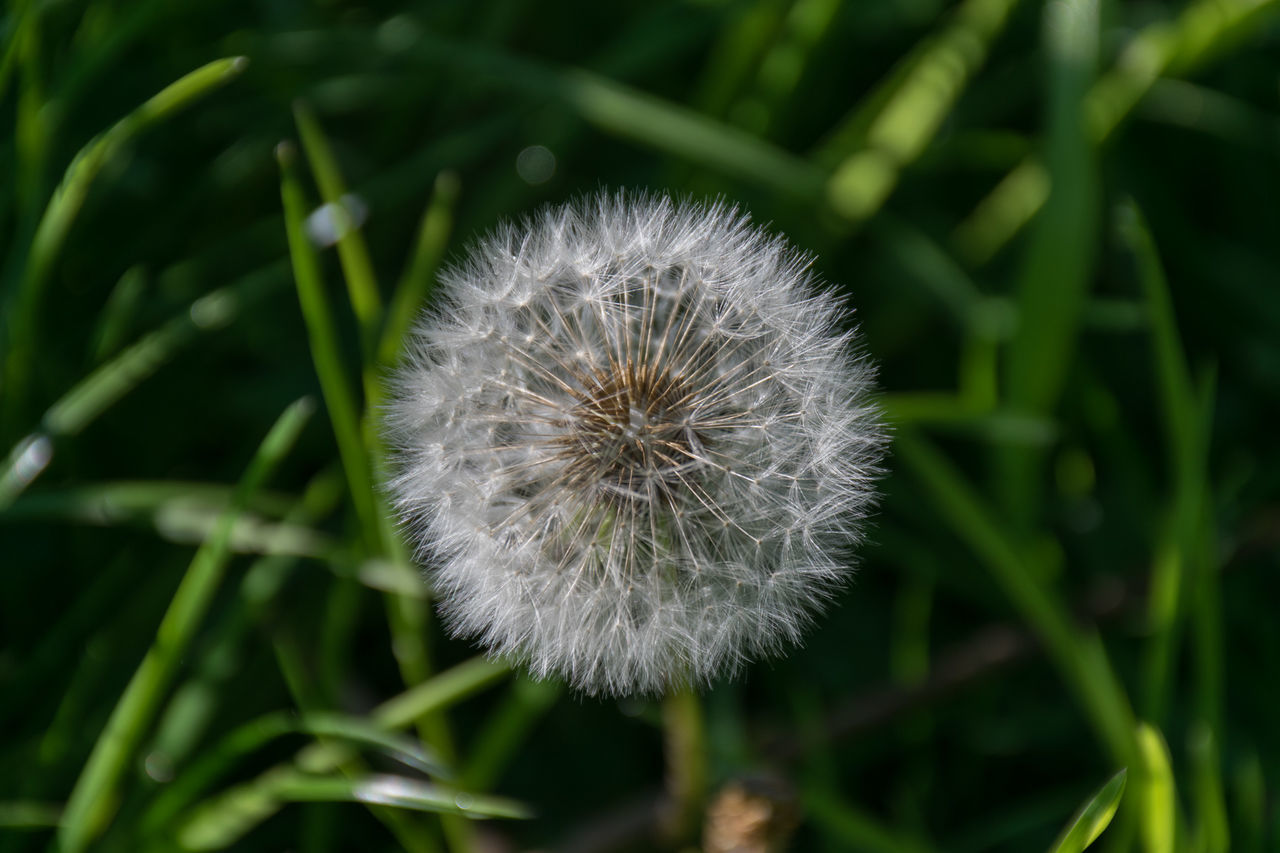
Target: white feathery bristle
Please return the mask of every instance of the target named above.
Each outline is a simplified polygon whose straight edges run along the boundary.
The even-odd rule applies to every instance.
[[[622,194],[548,209],[520,227],[504,226],[480,242],[462,264],[443,274],[435,310],[422,320],[396,379],[385,426],[399,458],[390,489],[407,534],[430,573],[446,623],[455,634],[476,637],[493,652],[524,662],[537,677],[560,675],[589,694],[653,693],[735,671],[747,660],[796,644],[805,625],[851,571],[849,546],[860,541],[885,436],[872,401],[873,369],[855,353],[853,332],[843,328],[839,301],[817,288],[808,259],[753,225],[736,208]]]

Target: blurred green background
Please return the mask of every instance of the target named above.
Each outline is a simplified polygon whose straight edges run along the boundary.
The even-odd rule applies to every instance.
[[[717,849],[738,803],[724,786],[745,778],[789,850],[1045,851],[1108,778],[1128,768],[1118,812],[1096,844],[1111,851],[1268,851],[1280,844],[1278,533],[1280,529],[1280,25],[1273,2],[699,0],[608,3],[241,0],[10,0],[0,21],[0,307],[0,850],[477,850]],[[590,699],[512,674],[438,631],[424,587],[391,532],[377,493],[379,384],[411,315],[430,300],[434,269],[500,220],[607,187],[732,200],[815,256],[815,270],[848,297],[880,375],[895,439],[882,504],[855,580],[797,649],[679,705]],[[1109,814],[1118,782],[1056,849],[1077,850]]]

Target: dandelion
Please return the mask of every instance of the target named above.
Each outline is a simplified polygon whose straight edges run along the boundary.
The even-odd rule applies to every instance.
[[[872,369],[856,352],[854,332],[842,329],[839,302],[817,288],[807,259],[731,207],[674,202],[666,197],[603,196],[546,210],[530,223],[500,228],[443,277],[436,310],[417,327],[409,358],[396,376],[386,429],[400,456],[390,489],[402,521],[434,583],[446,623],[455,634],[476,637],[493,652],[520,660],[538,677],[559,674],[587,693],[650,693],[716,676],[797,642],[805,626],[850,572],[849,547],[859,541],[883,444],[883,430],[871,401]]]

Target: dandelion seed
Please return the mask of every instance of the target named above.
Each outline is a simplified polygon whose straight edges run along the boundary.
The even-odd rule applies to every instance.
[[[560,675],[588,693],[650,693],[688,682],[702,682],[797,642],[804,627],[850,572],[848,547],[859,542],[883,445],[883,430],[871,402],[872,370],[857,354],[835,298],[817,289],[807,259],[730,207],[678,203],[666,198],[619,195],[546,210],[529,224],[499,228],[442,279],[438,308],[417,327],[409,358],[397,375],[386,427],[400,458],[390,488],[406,530],[431,574],[449,628],[526,664],[536,676]]]

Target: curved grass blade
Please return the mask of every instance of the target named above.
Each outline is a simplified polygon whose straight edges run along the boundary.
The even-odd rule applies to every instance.
[[[259,487],[268,479],[296,441],[315,406],[309,398],[302,398],[288,407],[269,431],[242,477],[230,507],[220,521],[218,532],[197,551],[165,614],[153,643],[112,713],[72,791],[58,830],[58,844],[63,853],[79,853],[87,848],[109,822],[118,797],[118,787],[126,767],[160,705],[179,664],[216,592],[230,555],[230,541],[235,519]]]
[[[1109,779],[1090,799],[1085,802],[1070,820],[1055,842],[1050,847],[1048,853],[1080,853],[1090,846],[1109,825],[1116,812],[1126,786],[1127,769],[1122,769]]]
[[[247,301],[261,297],[280,274],[282,267],[272,266],[250,274],[237,283],[211,292],[193,302],[190,307],[95,370],[71,388],[49,408],[41,419],[39,428],[16,443],[0,470],[0,510],[6,508],[42,473],[52,460],[59,439],[76,435],[124,396],[173,359],[180,350],[197,339],[202,333],[222,328],[237,316]]]
[[[526,806],[512,800],[463,792],[400,776],[375,774],[351,778],[336,776],[312,776],[292,770],[273,774],[268,785],[240,788],[223,798],[196,809],[174,838],[183,850],[218,850],[234,844],[253,825],[288,803],[305,802],[350,802],[475,818],[527,818],[532,815]]]
[[[453,773],[438,756],[411,738],[391,732],[366,719],[330,712],[310,712],[299,715],[282,712],[263,716],[234,730],[223,738],[165,788],[148,811],[142,833],[149,835],[161,830],[204,791],[229,773],[245,759],[282,737],[301,734],[327,738],[356,747],[372,749],[412,769],[445,781],[452,781]]]
[[[1173,853],[1177,839],[1177,807],[1174,780],[1168,748],[1159,730],[1143,722],[1138,726],[1137,735],[1143,766],[1141,791],[1139,791],[1138,808],[1139,833],[1146,853]]]
[[[356,756],[349,744],[321,741],[302,749],[293,761],[278,765],[249,782],[239,785],[196,807],[177,831],[179,837],[193,849],[218,849],[234,843],[263,821],[275,814],[289,800],[280,793],[290,788],[299,779],[326,779]],[[475,658],[443,672],[384,703],[372,712],[373,726],[388,731],[408,727],[424,717],[438,713],[504,678],[510,672],[507,666],[481,658]],[[478,815],[476,811],[455,810],[449,812],[456,815]],[[350,784],[351,780],[343,778],[341,782]]]
[[[23,267],[6,269],[5,280],[17,274],[16,292],[6,312],[7,340],[3,348],[6,361],[4,383],[0,388],[5,398],[4,408],[9,419],[20,418],[27,382],[31,376],[35,349],[40,298],[48,275],[97,175],[138,134],[238,76],[248,66],[246,57],[232,57],[214,61],[184,76],[159,92],[83,148],[68,167],[62,182],[54,192],[38,224],[25,260],[17,260]]]

